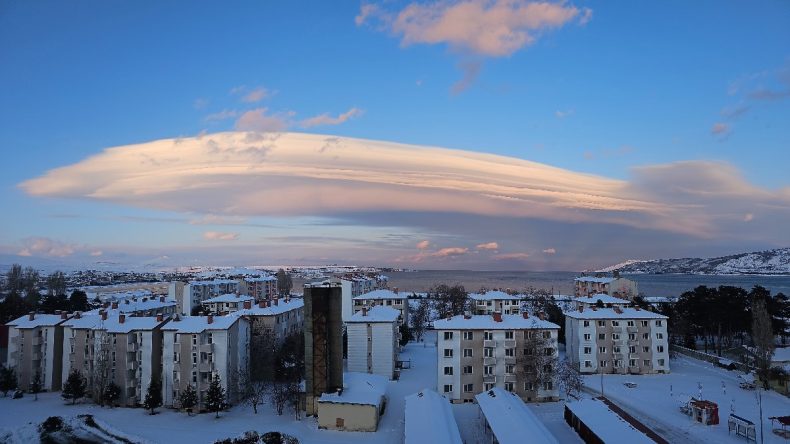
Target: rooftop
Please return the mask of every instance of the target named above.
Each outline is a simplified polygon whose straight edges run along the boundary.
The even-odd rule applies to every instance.
[[[405,397],[405,444],[420,444],[424,443],[439,444],[462,444],[460,433],[450,405],[447,399],[432,390],[425,389],[417,393]]]
[[[213,280],[199,280],[189,281],[189,285],[209,285],[230,284],[238,284],[238,280],[228,279],[215,279]]]
[[[255,298],[245,295],[241,295],[229,293],[210,298],[203,301],[202,304],[215,303],[227,303],[236,302],[253,301]]]
[[[169,299],[165,298],[164,301],[160,298],[153,297],[149,298],[139,299],[135,298],[131,299],[126,299],[119,301],[113,301],[118,303],[117,309],[110,306],[104,310],[111,314],[126,313],[140,311],[155,310],[160,308],[176,306],[177,302],[173,299]],[[83,313],[86,314],[98,314],[101,308]]]
[[[497,387],[491,390],[478,394],[475,398],[493,433],[500,444],[520,444],[526,442],[538,444],[543,443],[559,444],[554,437],[532,411],[530,411],[521,399],[516,395]],[[629,442],[627,441],[610,441],[614,442]]]
[[[373,374],[352,372],[344,373],[344,390],[340,393],[323,393],[318,402],[350,404],[378,406],[381,402],[381,398],[385,395],[388,381],[385,377]]]
[[[233,313],[232,315],[267,316],[278,315],[294,309],[302,308],[304,305],[304,300],[300,298],[290,298],[286,301],[285,299],[278,299],[277,305],[274,305],[272,301],[269,301],[269,306],[265,307],[261,307],[257,304],[253,304],[250,309],[243,309]]]
[[[77,329],[88,329],[105,330],[109,333],[127,333],[131,331],[144,330],[151,330],[166,323],[167,319],[160,321],[155,317],[140,317],[124,316],[124,322],[120,322],[120,317],[118,314],[110,315],[108,313],[107,319],[102,319],[101,315],[97,314],[82,315],[78,318],[74,317],[61,324],[65,327]]]
[[[244,281],[249,282],[258,282],[277,281],[276,277],[272,276],[264,276],[262,277],[248,277],[244,278]]]
[[[597,277],[587,276],[583,276],[574,279],[574,281],[579,282],[603,283],[610,283],[617,279],[612,277]]]
[[[396,293],[390,290],[386,289],[379,289],[354,297],[355,300],[373,299],[377,300],[390,299],[408,299],[408,293]]]
[[[525,319],[522,315],[501,315],[502,321],[500,322],[495,321],[493,315],[471,315],[468,320],[464,315],[459,315],[448,319],[442,319],[434,321],[434,329],[439,330],[451,330],[480,329],[495,330],[500,329],[504,330],[521,329],[559,329],[560,327],[556,324],[531,316]]]
[[[65,320],[60,315],[52,314],[33,314],[34,317],[31,321],[29,313],[16,319],[6,324],[6,325],[14,327],[18,329],[24,329],[45,326],[54,326],[59,324]]]
[[[474,300],[481,300],[485,301],[496,300],[521,300],[522,296],[515,295],[511,295],[502,291],[488,291],[485,293],[470,293],[469,297]]]
[[[598,293],[587,297],[580,297],[574,298],[574,301],[587,304],[596,304],[599,299],[604,304],[631,304],[631,301],[606,294],[602,293]]]
[[[400,315],[400,311],[391,307],[385,306],[377,305],[366,310],[364,309],[359,311],[352,316],[345,322],[354,323],[390,322],[396,322]]]
[[[625,442],[637,444],[642,443],[653,444],[655,441],[642,432],[638,430],[631,424],[617,413],[611,410],[607,404],[598,398],[593,399],[583,399],[578,401],[566,403],[566,407],[571,411],[604,442]]]
[[[168,331],[175,331],[178,333],[201,333],[207,330],[227,330],[241,317],[237,316],[185,316],[178,318],[174,318],[161,329]],[[208,322],[209,318],[212,318],[212,323]]]
[[[585,308],[581,313],[577,310],[571,310],[564,313],[566,317],[577,319],[668,319],[668,317],[657,313],[635,307],[624,307],[618,311],[613,308]]]

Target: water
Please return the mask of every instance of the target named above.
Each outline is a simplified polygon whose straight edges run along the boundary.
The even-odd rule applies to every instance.
[[[390,288],[396,287],[401,291],[425,291],[437,284],[462,284],[468,292],[477,291],[481,288],[509,288],[522,291],[529,286],[551,290],[555,293],[573,294],[573,279],[580,274],[576,272],[537,272],[515,271],[476,271],[454,270],[426,270],[414,272],[390,272],[385,274],[390,278]],[[769,289],[774,294],[781,292],[790,297],[790,276],[726,275],[680,275],[668,274],[654,275],[640,274],[622,276],[638,282],[640,292],[649,297],[677,296],[700,285],[715,287],[722,285],[738,286],[749,290],[755,285],[761,285]]]

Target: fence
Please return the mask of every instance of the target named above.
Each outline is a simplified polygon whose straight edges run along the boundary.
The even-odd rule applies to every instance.
[[[723,365],[725,366],[731,363],[739,370],[745,372],[752,372],[752,367],[742,363],[734,361],[730,359],[721,357],[680,346],[676,344],[670,344],[670,350],[700,360],[712,363],[715,365]]]

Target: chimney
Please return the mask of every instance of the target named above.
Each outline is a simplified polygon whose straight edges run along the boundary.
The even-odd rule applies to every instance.
[[[496,322],[502,322],[502,316],[501,312],[497,311],[493,312],[493,320]]]
[[[29,311],[29,320],[32,321],[34,320],[35,316],[35,312],[31,311],[30,313]]]
[[[126,303],[127,305],[131,303],[130,302],[127,298],[125,301],[125,305]],[[116,303],[117,305],[117,302]],[[116,307],[117,309],[117,306]]]
[[[266,306],[266,301],[264,300],[262,300],[258,302],[259,309],[260,308],[265,308]]]
[[[367,316],[367,309],[366,307],[362,307],[361,314],[362,312],[362,316]]]
[[[121,313],[120,315],[119,313],[119,317],[118,319],[120,324],[123,324],[125,321],[125,314]]]
[[[399,291],[398,287],[393,287],[393,292],[396,294],[398,294],[398,289]]]
[[[240,297],[240,295],[238,291],[235,293],[235,297],[238,298]]]
[[[615,306],[613,309],[615,313],[620,314],[624,313],[622,311],[619,307]]]
[[[578,312],[582,313],[584,310],[584,306],[580,304],[578,307]]]
[[[156,317],[156,321],[158,322],[162,322],[164,319],[163,315],[162,313],[158,313]]]
[[[278,306],[278,300],[279,300],[276,296],[273,300],[275,306]]]
[[[147,297],[143,297],[142,300],[142,302],[147,302],[148,298]]]
[[[64,311],[60,313],[60,316],[62,320],[64,320],[68,318],[68,315],[66,311]]]
[[[117,301],[113,301],[112,304],[112,309],[118,309],[118,303]],[[128,301],[127,302],[128,304]]]
[[[101,313],[101,319],[104,320],[102,321],[107,320],[107,312],[103,311]]]
[[[525,312],[522,312],[523,319],[529,319],[529,313],[527,311],[523,311]]]
[[[591,308],[593,311],[597,311],[597,307],[595,306],[591,306]]]
[[[642,309],[638,306],[634,306],[634,310],[636,311],[640,311]]]
[[[247,300],[243,302],[243,305],[244,309],[251,309],[252,303],[252,301],[248,300]]]
[[[207,317],[207,322],[208,324],[212,324],[213,322],[213,315],[209,314]]]
[[[105,309],[110,307],[110,302],[104,302],[102,306],[104,307],[102,308],[106,308]]]
[[[161,295],[163,296],[160,296],[160,302],[163,303],[165,302],[165,296]]]
[[[467,311],[465,311],[464,314],[464,319],[471,319],[471,312]]]
[[[75,311],[74,314],[74,318],[79,319],[81,318],[81,312],[79,311]]]

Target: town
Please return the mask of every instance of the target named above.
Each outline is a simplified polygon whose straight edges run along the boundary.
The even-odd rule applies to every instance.
[[[291,442],[378,442],[515,443],[530,435],[532,442],[679,442],[784,440],[790,411],[787,369],[790,364],[790,347],[784,347],[790,309],[787,298],[756,286],[750,293],[739,289],[700,287],[671,302],[654,302],[640,295],[638,283],[616,272],[583,274],[572,280],[573,294],[553,294],[545,290],[484,289],[469,293],[460,285],[439,284],[426,293],[395,288],[379,270],[322,269],[324,278],[296,288],[288,271],[232,270],[206,280],[123,282],[123,286],[68,286],[63,272],[31,282],[34,271],[15,266],[6,274],[2,314],[6,319],[2,339],[1,401],[5,411],[28,411],[31,430],[0,433],[4,442],[86,435],[89,442],[162,441],[161,423],[148,425],[149,418],[166,417],[171,427],[196,417],[208,418],[193,430],[200,441],[251,442],[259,436]],[[734,305],[739,299],[751,322],[738,327],[729,319],[694,320],[694,300]],[[733,293],[716,302],[716,291]],[[762,409],[758,417],[755,395],[759,395]],[[88,426],[99,417],[102,425]],[[718,322],[717,331],[705,330]]]

